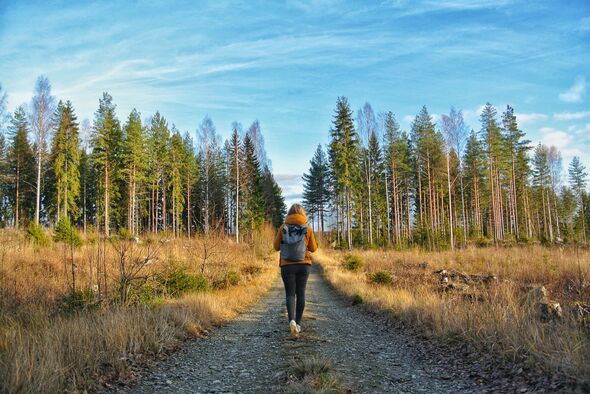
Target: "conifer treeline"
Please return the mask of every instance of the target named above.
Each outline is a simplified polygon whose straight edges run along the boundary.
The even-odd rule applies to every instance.
[[[590,197],[586,188],[588,174],[577,156],[569,164],[567,176],[563,176],[561,155],[557,149],[540,144],[533,147],[519,127],[513,108],[508,106],[499,118],[495,108],[488,102],[481,112],[479,130],[469,132],[461,112],[451,108],[450,113],[441,117],[440,124],[435,124],[426,107],[422,108],[411,124],[409,133],[401,130],[392,112],[376,115],[369,103],[358,111],[355,124],[347,99],[342,97],[337,101],[329,145],[326,150],[318,146],[308,173],[304,174],[304,204],[322,231],[327,230],[328,217],[337,243],[344,246],[389,244],[397,246],[420,245],[430,248],[466,246],[471,241],[479,244],[536,241],[547,242],[586,242],[590,225]]]
[[[86,121],[79,125],[72,103],[60,101],[56,105],[46,77],[39,77],[31,107],[21,105],[12,115],[6,113],[6,94],[0,89],[0,227],[22,227],[32,223],[52,225],[65,217],[86,231],[90,226],[108,235],[123,228],[133,234],[167,231],[175,235],[184,234],[190,235],[196,232],[224,231],[239,240],[250,235],[266,221],[278,226],[282,221],[286,210],[281,191],[270,170],[258,120],[245,132],[239,123],[233,122],[231,137],[223,144],[212,120],[206,116],[198,128],[196,144],[188,132],[182,134],[158,112],[143,122],[139,112],[134,108],[123,123],[118,119],[112,97],[107,93],[103,94],[92,123]]]

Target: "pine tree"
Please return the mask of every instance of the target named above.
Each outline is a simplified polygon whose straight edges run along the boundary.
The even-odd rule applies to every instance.
[[[93,161],[97,174],[100,179],[98,190],[98,213],[101,219],[104,232],[108,237],[112,222],[119,212],[120,207],[117,200],[119,193],[119,189],[121,176],[122,150],[122,133],[120,124],[115,114],[115,106],[112,102],[112,98],[109,94],[105,92],[99,102],[99,109],[96,111],[93,129],[92,143],[93,149]]]
[[[369,244],[373,245],[375,237],[375,233],[374,228],[381,228],[381,223],[382,213],[384,209],[383,205],[384,173],[382,153],[376,131],[374,128],[369,137],[366,155],[366,162],[369,169],[367,178],[368,182],[371,186],[371,193],[367,193],[368,200],[369,236]],[[382,231],[377,232],[378,241],[381,241]]]
[[[170,180],[169,184],[172,204],[172,224],[173,234],[177,236],[179,235],[182,224],[181,218],[185,205],[185,199],[183,191],[184,185],[183,175],[186,170],[187,165],[186,160],[185,149],[183,140],[179,132],[175,130],[173,125],[173,131],[170,142],[170,169],[169,174]]]
[[[198,162],[195,153],[194,141],[188,132],[186,132],[183,140],[184,150],[183,149],[184,156],[183,160],[184,166],[184,173],[183,175],[185,184],[186,202],[186,215],[185,213],[187,235],[190,239],[192,232],[194,215],[193,208],[194,204],[192,198],[194,189],[198,183],[199,179],[199,171]]]
[[[474,235],[478,238],[484,235],[483,211],[482,192],[483,182],[485,174],[485,154],[482,144],[478,139],[476,133],[472,130],[466,144],[465,152],[463,160],[465,175],[465,190],[466,200],[470,203],[468,209],[470,212],[468,216],[467,230],[470,235]]]
[[[361,188],[361,194],[365,194],[364,191],[366,190],[367,207],[368,217],[368,238],[369,244],[373,244],[373,196],[372,187],[375,179],[373,166],[375,163],[374,157],[370,157],[371,153],[375,154],[377,152],[371,152],[371,139],[374,137],[376,129],[376,121],[374,112],[370,104],[366,102],[362,109],[358,111],[357,122],[357,130],[361,137],[364,141],[363,154],[362,172],[365,182],[366,188]]]
[[[79,132],[77,120],[70,100],[64,104],[60,101],[57,108],[56,117],[56,129],[52,142],[52,146],[50,154],[50,164],[53,176],[53,182],[52,187],[55,191],[54,195],[55,197],[54,205],[56,209],[57,220],[62,217],[70,217],[75,220],[79,217],[80,211],[77,202],[80,192],[80,174],[79,170],[80,164]]]
[[[430,250],[434,248],[435,238],[439,237],[439,233],[444,228],[441,216],[441,206],[439,198],[446,176],[444,161],[443,140],[440,133],[436,133],[434,124],[427,109],[424,105],[413,122],[411,132],[417,168],[417,176],[415,180],[417,187],[416,191],[419,216],[419,228],[420,242],[428,244]]]
[[[533,184],[536,188],[542,202],[542,215],[543,219],[542,223],[543,233],[543,239],[553,242],[553,229],[548,198],[549,189],[551,177],[550,173],[549,154],[549,149],[543,144],[539,143],[534,152],[533,163]]]
[[[169,165],[169,143],[170,133],[166,119],[158,111],[151,119],[150,123],[148,141],[148,175],[150,182],[150,202],[149,206],[150,218],[150,230],[157,233],[160,229],[165,230],[167,227],[167,191],[168,174],[164,171]]]
[[[585,172],[586,168],[582,164],[579,157],[575,156],[572,160],[569,166],[568,171],[570,185],[578,200],[579,206],[578,220],[581,224],[582,239],[586,243],[586,215],[584,207],[584,195],[586,188],[588,173]]]
[[[515,236],[517,240],[521,238],[521,228],[523,224],[528,228],[528,213],[526,201],[527,187],[527,178],[530,172],[527,155],[528,150],[530,150],[529,141],[524,139],[525,133],[518,128],[517,120],[512,107],[508,106],[506,110],[503,114],[502,119],[503,130],[505,135],[506,147],[510,156],[510,174],[509,197],[510,221],[510,230]]]
[[[485,145],[488,163],[488,171],[487,176],[490,208],[489,215],[494,242],[504,239],[503,192],[501,182],[501,166],[504,162],[505,153],[503,136],[500,128],[497,123],[496,117],[497,111],[490,103],[486,103],[480,116],[480,121],[482,125],[481,132]]]

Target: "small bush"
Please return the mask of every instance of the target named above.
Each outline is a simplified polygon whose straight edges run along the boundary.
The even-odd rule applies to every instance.
[[[361,270],[363,266],[363,263],[361,259],[358,255],[349,254],[345,256],[343,263],[343,267],[347,270],[355,272],[357,272]]]
[[[262,267],[261,267],[257,265],[250,264],[252,265],[248,265],[241,267],[241,270],[242,274],[247,275],[254,276],[260,274],[262,271]]]
[[[227,288],[231,286],[235,286],[239,284],[241,278],[239,273],[235,271],[228,271],[218,280],[214,282],[213,286],[217,289],[222,289]]]
[[[120,227],[118,230],[117,235],[120,240],[130,240],[134,238],[134,235],[127,229],[123,227]]]
[[[154,306],[163,302],[163,296],[166,291],[164,285],[155,281],[148,281],[139,285],[131,287],[129,294],[128,299],[131,304],[141,304],[149,306]]]
[[[27,230],[26,238],[37,247],[48,246],[50,242],[49,238],[47,236],[40,225],[35,223],[31,223]]]
[[[208,291],[210,286],[207,278],[202,275],[195,275],[188,273],[185,268],[176,268],[168,273],[166,276],[159,276],[157,280],[164,288],[166,295],[174,297],[178,297],[188,292],[195,291]]]
[[[475,242],[476,246],[482,248],[490,246],[493,242],[489,239],[484,237],[479,237]]]
[[[59,301],[60,309],[63,312],[68,313],[72,313],[84,310],[96,309],[98,307],[99,303],[98,303],[94,293],[91,289],[80,289],[71,291],[63,296]]]
[[[59,219],[54,230],[53,238],[55,242],[61,242],[77,247],[81,246],[83,242],[81,237],[76,229],[71,223],[68,217],[63,217]]]
[[[384,285],[388,285],[393,283],[393,278],[392,274],[388,271],[380,270],[382,271],[378,271],[368,274],[368,278],[370,282],[377,284]]]

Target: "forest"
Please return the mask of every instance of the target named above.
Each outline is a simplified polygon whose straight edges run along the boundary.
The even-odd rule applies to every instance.
[[[140,113],[134,109],[122,121],[118,117],[113,99],[106,91],[100,99],[92,122],[86,119],[78,122],[73,103],[68,100],[57,100],[52,94],[49,80],[42,75],[37,79],[30,105],[21,105],[10,115],[6,109],[7,94],[0,89],[0,227],[28,228],[29,235],[35,239],[43,236],[40,226],[54,227],[67,233],[80,228],[85,234],[93,228],[106,236],[117,233],[132,236],[147,232],[189,236],[196,232],[217,231],[232,235],[238,241],[249,237],[267,221],[279,226],[286,210],[281,191],[272,174],[270,162],[266,155],[260,124],[256,119],[246,131],[238,121],[232,124],[230,138],[223,143],[211,118],[206,116],[197,128],[198,141],[194,141],[189,132],[182,133],[159,112],[142,120]]]
[[[481,109],[479,130],[466,126],[462,111],[452,108],[436,124],[425,105],[412,121],[409,131],[402,131],[392,111],[376,115],[369,102],[359,109],[355,119],[346,97],[337,100],[328,147],[318,146],[307,173],[303,175],[304,185],[304,205],[321,231],[333,227],[335,243],[343,247],[392,245],[398,248],[418,246],[431,250],[460,247],[539,242],[545,244],[586,243],[590,226],[590,197],[586,188],[588,177],[586,169],[578,157],[574,157],[564,173],[561,153],[553,146],[531,143],[519,126],[514,108],[508,105],[502,114],[489,102]]]

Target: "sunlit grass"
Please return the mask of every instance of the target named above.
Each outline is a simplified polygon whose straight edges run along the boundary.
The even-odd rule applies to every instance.
[[[397,252],[376,250],[354,252],[362,259],[363,270],[359,272],[347,271],[341,262],[347,258],[344,252],[325,251],[315,257],[324,268],[325,276],[334,287],[351,298],[354,303],[363,303],[368,307],[386,311],[394,317],[412,325],[425,334],[451,341],[467,341],[475,350],[492,352],[501,358],[523,362],[535,370],[560,374],[570,379],[588,383],[590,379],[590,331],[572,316],[572,306],[577,302],[590,303],[590,252],[585,250],[533,247],[504,249],[472,249],[432,253],[415,250]],[[537,307],[526,304],[527,293],[532,285],[545,285],[551,299],[561,304],[564,314],[561,320],[544,322],[539,319]],[[465,289],[456,291],[443,291],[440,279],[434,272],[441,269],[452,269],[470,274],[493,274],[498,279],[489,284],[473,284]],[[391,284],[378,284],[370,279],[379,273],[388,272],[392,278]]]
[[[188,338],[200,337],[219,324],[234,317],[266,292],[277,276],[276,262],[269,257],[269,234],[261,234],[257,245],[239,245],[226,238],[219,238],[216,252],[203,264],[202,254],[204,238],[172,239],[162,242],[154,259],[140,275],[150,279],[175,267],[183,267],[189,275],[204,275],[211,286],[209,291],[189,292],[177,298],[161,295],[147,303],[138,298],[131,303],[121,304],[117,290],[119,275],[116,252],[107,245],[107,286],[97,306],[65,312],[61,306],[62,300],[71,290],[71,259],[70,250],[57,243],[36,250],[16,233],[0,234],[7,241],[0,249],[0,282],[3,298],[0,304],[0,392],[49,392],[95,390],[104,382],[123,376],[134,366],[145,363],[172,350]],[[96,258],[100,244],[89,243],[73,252],[77,288],[94,290],[97,286]],[[221,281],[232,271],[239,280]],[[143,282],[140,277],[138,284],[140,291]]]

